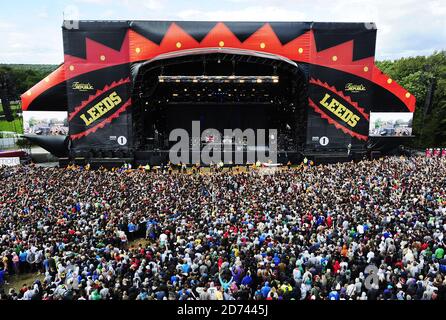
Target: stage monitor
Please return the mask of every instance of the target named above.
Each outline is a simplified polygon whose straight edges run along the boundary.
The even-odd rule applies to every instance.
[[[61,111],[23,111],[23,116],[24,134],[32,134],[42,136],[67,136],[69,132],[67,114],[67,112]]]
[[[370,112],[370,120],[369,137],[408,137],[412,136],[413,122],[413,113],[409,112]]]

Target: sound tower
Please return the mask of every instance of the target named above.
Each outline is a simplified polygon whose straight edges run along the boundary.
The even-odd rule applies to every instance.
[[[8,88],[9,88],[7,76],[3,75],[0,78],[0,98],[3,109],[3,114],[4,112],[7,121],[9,122],[13,122],[15,120],[14,119],[11,108],[10,107],[10,103],[8,95]]]

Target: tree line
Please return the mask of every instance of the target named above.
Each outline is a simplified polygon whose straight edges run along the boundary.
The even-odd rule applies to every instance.
[[[59,66],[55,65],[34,65],[16,64],[12,65],[4,64],[0,64],[0,78],[6,77],[8,82],[8,92],[10,100],[14,101],[20,99],[20,95],[27,91],[37,83],[43,79],[49,74],[55,70]]]
[[[403,58],[392,61],[387,60],[377,62],[377,66],[386,74],[396,81],[415,96],[417,100],[416,110],[414,115],[413,126],[413,132],[416,137],[412,142],[414,147],[446,147],[446,51],[440,51],[428,56],[422,56]]]
[[[377,62],[378,67],[384,72],[414,95],[417,100],[417,107],[413,122],[414,134],[416,137],[412,143],[414,147],[446,147],[446,51],[436,52],[429,56],[421,56],[397,59],[392,61],[386,60]],[[0,76],[5,74],[9,78],[10,88],[9,92],[11,100],[19,100],[20,95],[25,92],[57,68],[57,65],[0,65]]]

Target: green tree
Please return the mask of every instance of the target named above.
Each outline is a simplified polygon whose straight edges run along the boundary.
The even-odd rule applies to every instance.
[[[405,58],[393,61],[383,61],[377,62],[378,67],[414,95],[417,100],[416,110],[413,122],[414,133],[417,137],[414,141],[414,146],[419,147],[446,147],[446,51],[441,51],[433,54],[427,57],[422,56]],[[429,87],[432,81],[435,81],[436,87],[431,110],[425,110],[425,105]]]

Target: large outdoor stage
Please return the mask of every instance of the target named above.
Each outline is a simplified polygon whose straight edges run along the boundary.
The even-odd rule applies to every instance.
[[[190,164],[205,163],[200,154],[205,151],[224,162],[236,163],[236,158],[245,162],[260,160],[259,153],[271,154],[275,151],[279,163],[297,163],[305,157],[321,162],[354,160],[393,152],[411,136],[412,115],[415,109],[415,97],[379,70],[375,64],[376,26],[369,23],[262,22],[70,21],[63,24],[65,61],[59,68],[22,96],[24,113],[41,112],[66,114],[69,135],[58,139],[42,136],[28,135],[31,139],[65,161],[148,164],[155,165],[172,161],[172,149],[182,143],[183,156],[181,162]]]

